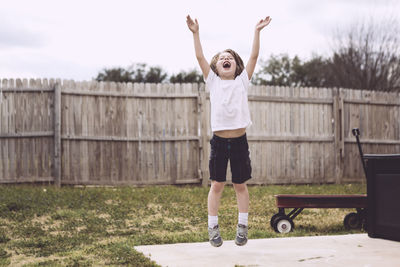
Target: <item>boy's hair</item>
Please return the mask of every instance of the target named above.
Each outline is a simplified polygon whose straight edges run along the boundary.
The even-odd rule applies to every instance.
[[[210,68],[214,71],[213,72],[219,76],[219,75],[216,68],[216,64],[221,53],[226,52],[230,53],[233,57],[235,61],[237,66],[236,67],[235,78],[239,75],[241,74],[244,69],[244,65],[243,61],[239,55],[234,50],[230,49],[227,49],[223,51],[216,54],[212,59],[210,64]]]

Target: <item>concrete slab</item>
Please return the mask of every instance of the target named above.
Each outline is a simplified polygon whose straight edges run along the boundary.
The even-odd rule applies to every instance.
[[[240,247],[236,246],[233,241],[225,241],[221,247],[217,248],[212,247],[208,242],[200,243],[186,243],[162,245],[136,246],[135,249],[141,252],[162,266],[176,267],[177,266],[193,267],[198,266],[227,266],[232,267],[236,265],[247,266],[339,266],[377,266],[381,267],[388,266],[400,266],[400,242],[378,239],[369,238],[366,234],[353,234],[351,235],[302,237],[259,239],[249,240],[247,245]]]

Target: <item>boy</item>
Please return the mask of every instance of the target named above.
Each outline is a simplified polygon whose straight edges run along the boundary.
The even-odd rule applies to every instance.
[[[249,197],[246,183],[251,177],[251,167],[246,132],[246,128],[251,125],[247,94],[250,81],[254,71],[259,53],[260,41],[260,31],[270,23],[271,18],[267,17],[256,24],[252,49],[248,63],[245,68],[241,58],[236,52],[230,49],[224,50],[213,57],[210,65],[206,60],[203,53],[199,35],[199,25],[196,18],[194,22],[188,14],[187,24],[193,36],[196,57],[207,85],[210,90],[211,112],[211,125],[213,136],[210,142],[211,150],[209,163],[211,186],[208,197],[208,226],[209,238],[211,245],[218,247],[222,245],[223,241],[220,235],[218,223],[218,210],[222,193],[226,180],[227,163],[230,159],[233,186],[236,192],[239,214],[235,243],[240,246],[247,244]]]

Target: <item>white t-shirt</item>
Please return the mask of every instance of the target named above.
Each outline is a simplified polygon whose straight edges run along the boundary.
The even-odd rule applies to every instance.
[[[237,76],[234,80],[223,80],[210,69],[206,82],[206,84],[210,91],[211,111],[211,127],[213,132],[223,130],[230,130],[249,127],[252,124],[248,104],[248,89],[250,82],[246,70],[244,69],[241,74]]]

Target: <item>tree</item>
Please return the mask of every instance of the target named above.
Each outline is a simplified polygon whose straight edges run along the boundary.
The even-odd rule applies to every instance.
[[[302,63],[299,60],[299,64],[293,64],[293,75],[292,79],[297,86],[308,87],[329,87],[333,86],[332,83],[332,77],[330,68],[329,61],[321,56],[313,55],[311,59]]]
[[[119,68],[103,69],[103,71],[99,73],[95,79],[98,81],[108,81],[121,82],[148,83],[160,83],[165,81],[167,77],[167,73],[160,67],[154,67],[147,68],[147,65],[144,63],[139,63],[129,66],[127,69]]]
[[[343,35],[338,35],[334,41],[333,55],[330,59],[330,67],[332,74],[332,83],[336,86],[358,89],[377,90],[389,91],[400,90],[400,71],[399,26],[395,19],[390,19],[386,22],[376,23],[372,20],[367,23],[355,24]]]
[[[322,87],[328,85],[330,78],[329,65],[327,60],[320,56],[315,55],[308,61],[303,62],[295,55],[292,59],[286,54],[282,54],[278,56],[272,55],[268,60],[262,61],[260,70],[255,74],[254,83],[260,85],[290,86],[317,87]]]
[[[150,67],[150,68],[145,75],[144,80],[144,82],[151,83],[160,83],[164,82],[167,77],[167,73],[162,70],[162,68],[158,67]]]
[[[100,81],[105,81],[124,82],[133,82],[132,78],[133,72],[131,72],[122,68],[113,68],[109,69],[105,69],[101,72],[99,73],[95,79],[95,80]]]
[[[142,83],[146,82],[145,76],[146,74],[146,64],[144,63],[136,63],[127,68],[130,69],[132,73],[132,82],[138,83]]]
[[[265,61],[261,60],[261,69],[256,74],[254,78],[255,84],[260,85],[267,85],[288,86],[292,85],[291,77],[292,69],[293,62],[287,54],[282,54],[278,56],[271,55],[269,59]]]
[[[202,74],[196,71],[198,70],[193,70],[188,72],[182,71],[179,73],[175,75],[172,75],[169,80],[171,84],[172,83],[202,83],[204,82]]]
[[[333,41],[333,46],[332,55],[327,58],[314,55],[310,60],[302,62],[297,56],[291,58],[285,54],[278,56],[272,56],[266,61],[262,62],[260,71],[255,74],[254,83],[264,85],[293,86],[320,87],[341,87],[357,89],[392,91],[400,91],[400,62],[399,25],[396,20],[391,19],[387,22],[375,23],[371,20],[369,23],[355,24],[350,27],[348,31],[337,35]]]

